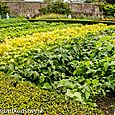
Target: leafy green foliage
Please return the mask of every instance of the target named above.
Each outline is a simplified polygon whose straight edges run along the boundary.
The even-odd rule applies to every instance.
[[[39,48],[41,47],[37,46],[34,48],[28,50],[28,51],[18,54],[15,51],[10,54],[1,57],[0,64],[1,67],[0,70],[6,72],[4,73],[15,75],[19,75],[26,79],[27,80],[32,82],[39,86],[43,87],[44,89],[48,89],[56,92],[60,94],[65,94],[66,97],[72,98],[77,101],[78,101],[83,104],[88,104],[92,106],[96,106],[93,102],[93,98],[98,95],[103,96],[105,96],[107,92],[114,91],[115,83],[114,85],[115,79],[114,81],[115,67],[115,48],[114,44],[115,40],[114,34],[115,30],[114,28],[110,28],[103,32],[104,31],[102,31],[96,35],[92,33],[89,32],[86,36],[82,37],[71,38],[67,40],[66,38],[60,41],[58,40],[53,43],[46,43],[47,45],[43,48]],[[59,33],[60,35],[61,37],[61,33]]]
[[[3,3],[0,2],[0,14],[3,18],[8,12],[9,14],[9,11],[8,6],[7,6]]]
[[[76,25],[68,24],[64,25],[66,24],[59,22],[61,23],[52,23],[40,22],[36,22],[32,23],[26,20],[26,19],[17,18],[15,19],[7,19],[9,20],[4,19],[0,20],[0,42],[2,42],[6,39],[8,39],[18,37],[24,36],[31,35],[36,32],[40,32],[51,31],[57,29],[66,28],[70,26],[71,27]]]
[[[106,4],[108,5],[104,5],[103,9],[102,7],[104,14],[104,15],[111,16],[113,16],[114,18],[115,13],[114,15],[115,11],[115,3],[114,5],[110,4]]]
[[[61,14],[57,14],[51,13],[52,14],[47,14],[34,18],[37,19],[68,19],[66,15]]]
[[[43,14],[51,13],[64,14],[68,15],[69,14],[72,12],[68,4],[61,1],[57,1],[55,2],[51,2],[47,7],[39,9],[41,10],[39,11]]]
[[[84,106],[79,103],[74,101],[70,99],[69,100],[65,99],[63,95],[59,95],[55,93],[44,90],[37,87],[29,82],[21,80],[19,77],[15,76],[7,76],[2,73],[0,73],[0,108],[5,109],[13,109],[20,110],[25,109],[25,110],[29,109],[31,110],[35,109],[38,110],[38,114],[50,114],[48,115],[57,114],[73,114],[73,115],[77,113],[78,114],[84,114],[89,113],[89,115],[96,113],[97,113],[101,114],[102,112],[96,108],[92,108],[88,106]]]

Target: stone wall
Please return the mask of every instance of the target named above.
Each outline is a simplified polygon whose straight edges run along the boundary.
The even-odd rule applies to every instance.
[[[39,14],[39,9],[43,7],[47,6],[47,4],[36,2],[5,2],[8,6],[11,12],[11,15],[16,16],[27,16],[29,13],[32,17],[33,16],[37,14]],[[94,15],[98,15],[101,14],[100,9],[99,11],[99,6],[94,4],[85,4],[75,3],[71,3],[69,4],[73,11],[78,14]]]
[[[80,4],[73,3],[71,4],[70,5],[72,9],[72,11],[76,12],[78,14],[82,14],[80,13],[87,15],[101,15],[102,13],[99,8],[99,5],[91,4],[88,3]]]

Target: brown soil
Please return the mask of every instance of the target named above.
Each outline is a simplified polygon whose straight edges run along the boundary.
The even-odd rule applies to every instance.
[[[100,110],[101,109],[104,113],[106,115],[115,115],[114,111],[115,113],[115,93],[110,93],[112,94],[107,94],[107,96],[103,98],[97,99],[97,104]]]

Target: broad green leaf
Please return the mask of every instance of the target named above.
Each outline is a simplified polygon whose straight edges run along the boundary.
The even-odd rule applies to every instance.
[[[89,69],[86,73],[86,74],[95,73],[96,71],[97,70]]]
[[[42,88],[47,89],[51,89],[51,87],[49,83],[45,83]]]
[[[110,65],[115,65],[115,61],[112,61]]]
[[[76,97],[77,100],[81,102],[83,101],[82,96],[81,98],[81,93],[76,91],[77,90],[71,90],[67,89],[66,95],[69,97],[72,97],[70,98]]]
[[[86,91],[85,95],[86,99],[89,99],[90,93]]]

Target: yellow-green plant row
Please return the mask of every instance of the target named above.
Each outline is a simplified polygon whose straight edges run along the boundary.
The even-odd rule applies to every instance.
[[[17,50],[17,52],[23,51],[31,48],[37,45],[40,47],[42,47],[46,44],[50,42],[55,42],[53,41],[59,40],[59,41],[66,38],[67,40],[75,37],[87,35],[85,34],[89,33],[93,33],[97,34],[98,32],[102,30],[107,30],[105,29],[110,28],[113,26],[109,26],[102,24],[99,24],[95,25],[88,25],[79,27],[77,26],[78,27],[73,27],[69,28],[69,27],[66,29],[59,30],[55,30],[51,32],[34,33],[32,36],[27,35],[26,37],[21,37],[20,39],[18,38],[14,38],[13,40],[11,39],[12,40],[7,39],[1,44],[0,45],[0,53],[2,56],[4,52],[7,52],[11,50],[11,51],[13,50]]]
[[[4,20],[0,20],[0,42],[2,42],[6,39],[13,39],[15,37],[19,37],[29,35],[31,35],[36,32],[42,32],[51,31],[56,29],[59,28],[59,29],[64,28],[76,26],[73,24],[65,24],[61,22],[59,23],[50,23],[39,21],[41,22],[36,22],[32,23],[24,19],[11,19],[7,20],[3,19]],[[75,25],[79,26],[82,24],[77,24]]]
[[[83,106],[79,103],[72,100],[66,100],[63,95],[58,95],[54,93],[49,92],[39,88],[34,85],[30,83],[25,81],[19,80],[19,78],[16,78],[12,76],[7,76],[2,73],[0,73],[0,105],[1,115],[3,111],[7,111],[9,109],[14,109],[18,111],[20,111],[24,109],[29,113],[31,111],[27,111],[28,109],[32,110],[36,110],[36,114],[51,115],[55,115],[59,114],[68,115],[68,114],[75,115],[76,113],[79,115],[87,113],[90,115],[98,113],[102,113],[101,111],[95,108],[93,109],[87,106]],[[9,113],[9,115],[13,114],[11,113]]]

